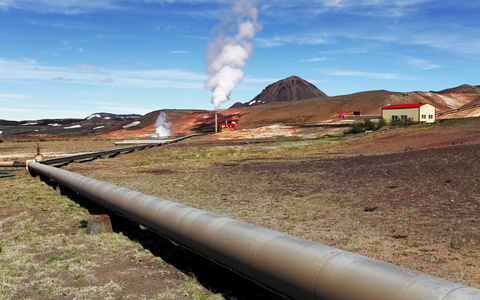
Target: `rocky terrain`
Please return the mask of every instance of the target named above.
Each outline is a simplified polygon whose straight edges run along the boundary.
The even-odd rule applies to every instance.
[[[54,137],[70,136],[74,135],[79,136],[95,135],[99,130],[110,127],[119,123],[132,122],[141,117],[141,115],[133,114],[123,115],[107,113],[95,113],[88,116],[84,119],[50,119],[38,120],[18,121],[20,122],[0,120],[0,129],[2,137],[26,137],[30,136],[41,137]]]
[[[393,104],[428,103],[436,107],[437,119],[462,118],[480,116],[480,86],[464,85],[440,91],[393,92],[384,90],[368,91],[330,97],[308,82],[296,76],[291,76],[268,86],[253,99],[247,102],[234,104],[231,108],[218,110],[218,122],[236,122],[236,128],[241,130],[273,125],[295,125],[336,123],[345,126],[360,118],[379,119],[381,114],[381,108]],[[179,135],[202,132],[214,132],[215,112],[207,110],[185,110],[165,109],[151,112],[143,116],[133,115],[124,115],[94,114],[82,120],[66,119],[15,122],[0,120],[0,138],[27,138],[31,137],[42,138],[95,135],[113,138],[144,138],[154,136],[156,129],[155,123],[161,112],[165,113],[166,119],[171,125],[170,131],[171,135]],[[341,113],[345,113],[349,116],[345,121],[338,118]]]
[[[480,203],[479,187],[480,117],[440,120],[435,124],[420,124],[388,128],[368,134],[326,137],[317,139],[248,144],[220,140],[230,132],[193,137],[178,143],[103,159],[65,165],[67,170],[167,199],[398,265],[477,288],[480,281],[479,265]],[[0,287],[0,298],[97,299],[283,299],[252,287],[226,270],[217,268],[200,257],[121,219],[113,218],[114,232],[98,236],[86,235],[81,225],[92,214],[100,213],[74,196],[56,196],[52,186],[42,185],[22,170],[16,176],[2,179],[0,203],[0,216],[4,229],[0,232],[1,262],[0,275],[6,285]],[[110,140],[99,137],[39,141],[45,156],[101,150],[113,147]],[[0,146],[0,153],[9,155],[9,159],[20,160],[20,153],[34,153],[37,143],[32,141],[18,142],[8,140]],[[286,137],[300,134],[300,130],[319,131],[320,127],[303,126],[296,129],[278,125],[258,127],[250,130],[260,137],[266,129],[282,131]],[[202,112],[192,113],[200,118]]]

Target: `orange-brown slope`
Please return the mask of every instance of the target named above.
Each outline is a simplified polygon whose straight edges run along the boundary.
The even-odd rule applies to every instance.
[[[480,102],[480,88],[467,85],[463,85],[458,87],[438,92],[414,92],[404,93],[382,90],[361,92],[352,94],[332,97],[319,97],[293,101],[274,102],[258,105],[244,106],[218,110],[218,123],[226,121],[237,123],[237,129],[246,129],[277,124],[308,123],[321,122],[332,119],[337,119],[340,113],[346,113],[351,115],[355,112],[359,112],[363,116],[380,116],[382,107],[394,104],[404,104],[424,102],[429,103],[436,107],[438,112],[451,112],[441,117],[457,117],[476,116],[480,115],[480,106],[476,107],[472,104]],[[181,110],[164,110],[167,114],[167,118],[172,124],[172,135],[187,134],[197,132],[213,132],[215,128],[215,111]],[[126,122],[118,123],[115,128],[111,128],[102,133],[111,136],[146,137],[154,132],[152,126],[161,111],[155,111],[138,119],[138,124],[125,129]],[[451,109],[461,109],[452,115]],[[109,133],[113,131],[119,131],[116,133]]]
[[[237,121],[237,129],[245,129],[276,124],[306,123],[321,122],[326,120],[338,118],[340,113],[345,112],[351,115],[356,111],[363,116],[380,116],[382,107],[394,104],[403,104],[424,102],[429,103],[436,107],[438,112],[446,111],[468,105],[472,99],[476,101],[475,94],[469,95],[468,99],[460,92],[459,96],[448,93],[441,94],[433,92],[415,92],[403,93],[377,90],[332,97],[324,97],[293,101],[268,103],[249,107],[239,107],[219,110],[219,122],[224,120]],[[205,131],[214,131],[214,111],[209,111],[186,115],[172,121],[175,125],[177,134]],[[469,111],[469,115],[473,116],[480,111],[480,107]]]
[[[194,114],[200,110],[183,110],[167,109],[165,110],[159,110],[151,112],[139,118],[134,121],[130,120],[131,121],[121,122],[112,127],[99,132],[99,135],[107,137],[116,138],[146,138],[150,137],[155,134],[156,127],[154,126],[160,114],[160,113],[164,112],[166,116],[166,120],[173,123],[175,120],[180,118],[185,115]]]

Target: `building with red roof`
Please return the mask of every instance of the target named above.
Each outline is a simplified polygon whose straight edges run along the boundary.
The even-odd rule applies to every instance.
[[[388,121],[395,120],[406,120],[410,119],[415,122],[420,122],[431,123],[435,122],[435,114],[436,110],[435,107],[427,103],[415,103],[413,104],[409,104],[389,105],[382,108],[382,118]]]

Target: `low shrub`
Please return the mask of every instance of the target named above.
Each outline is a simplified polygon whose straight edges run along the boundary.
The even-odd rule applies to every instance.
[[[370,119],[366,119],[360,122],[354,123],[350,129],[344,131],[344,134],[352,134],[363,133],[367,131],[373,131],[378,130],[385,126],[400,126],[411,125],[415,123],[412,118],[407,119],[403,119],[393,120],[388,121],[382,118],[378,122],[374,123]]]
[[[412,118],[407,118],[409,119],[404,119],[390,120],[388,123],[388,125],[392,126],[396,126],[411,125],[415,123]]]
[[[349,129],[344,131],[344,134],[352,134],[363,133],[366,131],[374,131],[379,129],[385,126],[385,122],[383,119],[377,123],[372,122],[369,118],[364,120],[353,124],[353,126]]]

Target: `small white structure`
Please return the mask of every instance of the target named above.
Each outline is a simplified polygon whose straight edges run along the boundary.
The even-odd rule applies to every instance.
[[[436,108],[428,103],[416,103],[413,104],[390,105],[382,108],[382,118],[388,121],[395,120],[406,120],[410,119],[415,122],[420,122],[431,123],[435,122],[435,116]]]

